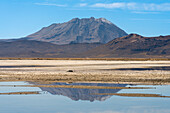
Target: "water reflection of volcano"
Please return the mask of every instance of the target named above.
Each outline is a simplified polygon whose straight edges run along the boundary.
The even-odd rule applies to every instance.
[[[39,87],[44,91],[46,91],[52,94],[53,95],[61,95],[66,96],[72,99],[73,100],[77,101],[80,100],[88,100],[92,102],[96,100],[103,101],[111,97],[112,96],[104,95],[95,95],[93,94],[100,93],[116,93],[122,89],[85,89],[69,88],[59,88],[43,87]],[[114,87],[124,87],[128,84],[113,84],[97,83],[73,83],[69,84],[65,83],[53,83],[49,85],[80,85],[97,86]]]

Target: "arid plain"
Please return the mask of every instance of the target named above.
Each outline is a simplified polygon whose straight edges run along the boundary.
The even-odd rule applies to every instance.
[[[95,82],[116,83],[140,84],[170,84],[170,61],[119,61],[97,60],[0,60],[0,81],[28,81],[51,82],[69,82],[67,83],[74,82]]]

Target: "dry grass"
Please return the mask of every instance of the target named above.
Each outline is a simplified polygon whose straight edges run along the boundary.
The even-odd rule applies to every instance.
[[[0,93],[0,95],[22,95],[35,94],[41,94],[38,92],[10,92],[8,93]]]

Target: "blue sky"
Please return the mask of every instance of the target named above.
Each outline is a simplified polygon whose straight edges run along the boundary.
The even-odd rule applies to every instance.
[[[115,24],[124,30],[128,33],[137,33],[144,36],[170,35],[170,0],[0,0],[0,39],[14,38],[18,38],[26,36],[39,30],[43,27],[45,27],[53,23],[60,23],[68,21],[73,18],[86,18],[93,17],[98,18],[102,17],[107,19]]]

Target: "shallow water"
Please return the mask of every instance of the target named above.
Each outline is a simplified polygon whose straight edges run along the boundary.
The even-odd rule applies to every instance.
[[[106,95],[97,95],[95,94],[108,93],[112,93],[116,94],[123,93],[127,93],[134,94],[132,93],[153,94],[160,94],[164,96],[170,96],[170,85],[162,85],[164,86],[159,85],[155,86],[149,85],[139,85],[117,84],[112,84],[90,83],[73,83],[69,84],[65,83],[54,83],[49,85],[75,85],[96,86],[119,87],[153,87],[153,89],[89,89],[69,88],[65,88],[37,87],[13,87],[13,85],[32,85],[30,84],[36,85],[36,83],[20,82],[0,82],[0,93],[17,92],[26,92],[39,91],[41,94],[21,95],[0,95],[0,113],[170,113],[170,98],[154,97],[128,97],[124,96]],[[6,85],[12,85],[10,86],[4,86]]]

